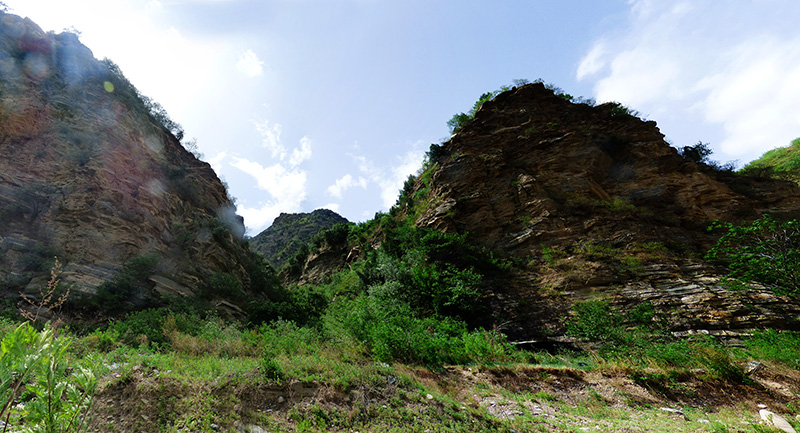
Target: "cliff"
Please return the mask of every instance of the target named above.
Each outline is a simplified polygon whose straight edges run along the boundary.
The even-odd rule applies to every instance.
[[[246,289],[250,285],[245,266],[250,253],[241,239],[244,232],[242,219],[236,215],[225,189],[209,165],[184,149],[153,107],[150,100],[141,96],[110,61],[98,62],[73,33],[46,34],[31,20],[0,12],[0,222],[0,291],[12,300],[20,291],[36,294],[46,281],[55,255],[63,263],[63,284],[72,288],[74,295],[93,295],[101,284],[109,282],[134,258],[157,257],[137,297],[150,298],[195,296],[205,285],[209,277],[217,273],[232,274]]]
[[[575,303],[599,299],[622,312],[630,312],[638,306],[649,305],[672,332],[707,332],[732,335],[754,327],[796,328],[800,322],[800,302],[795,298],[775,295],[769,288],[756,286],[746,290],[731,291],[719,280],[726,272],[703,259],[720,234],[706,230],[713,221],[748,222],[765,213],[781,218],[797,218],[800,214],[800,189],[791,182],[742,175],[686,159],[665,141],[655,122],[638,119],[617,103],[594,106],[572,102],[541,84],[531,84],[501,93],[483,105],[463,127],[444,144],[433,145],[424,168],[406,184],[397,205],[378,223],[411,221],[417,227],[464,235],[468,241],[507,261],[512,269],[505,276],[490,278],[482,299],[490,308],[494,324],[517,340],[559,339],[565,333],[564,325]],[[359,256],[362,246],[327,248],[341,252],[338,261],[326,255],[329,271],[336,271]],[[322,251],[309,253],[305,274],[298,281],[320,281],[321,268],[310,264]],[[371,247],[381,245],[379,228]]]

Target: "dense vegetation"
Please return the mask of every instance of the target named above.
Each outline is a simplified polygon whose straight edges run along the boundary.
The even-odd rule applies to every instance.
[[[349,222],[347,220],[334,212],[326,209],[319,209],[309,213],[299,214],[281,214],[268,229],[249,239],[250,249],[263,255],[271,265],[277,269],[282,267],[306,244],[318,233],[331,228],[337,224]]]
[[[767,152],[759,158],[749,163],[742,168],[741,172],[744,174],[788,180],[794,182],[800,181],[800,137],[791,142],[790,146],[773,149]]]

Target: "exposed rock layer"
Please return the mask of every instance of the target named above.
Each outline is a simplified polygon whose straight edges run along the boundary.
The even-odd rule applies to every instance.
[[[0,277],[0,289],[14,295],[25,288],[36,293],[46,280],[55,255],[64,265],[63,280],[79,291],[93,293],[98,285],[111,279],[127,260],[150,253],[160,257],[151,282],[155,295],[185,296],[194,294],[211,273],[219,272],[232,273],[246,285],[247,277],[239,258],[248,253],[245,244],[238,240],[244,232],[241,218],[235,215],[226,191],[210,166],[184,149],[176,138],[146,108],[133,88],[110,63],[97,61],[88,48],[80,44],[75,35],[46,33],[30,20],[0,12]]]
[[[626,310],[647,301],[654,305],[674,330],[721,329],[731,330],[761,327],[798,327],[800,304],[796,299],[775,296],[766,288],[733,292],[719,285],[717,271],[710,266],[694,264],[717,238],[705,229],[714,220],[740,222],[753,219],[763,213],[795,218],[800,216],[800,189],[788,182],[760,180],[717,171],[683,158],[667,143],[654,122],[631,117],[613,103],[594,107],[565,101],[539,83],[507,91],[483,105],[469,124],[442,146],[446,155],[437,159],[428,183],[418,180],[413,191],[428,188],[427,199],[417,225],[468,234],[471,240],[501,255],[528,263],[528,267],[491,294],[497,317],[515,317],[504,325],[515,338],[562,334],[564,319],[575,301],[601,297]]]

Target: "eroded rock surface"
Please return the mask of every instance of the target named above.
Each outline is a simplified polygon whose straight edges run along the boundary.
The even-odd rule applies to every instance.
[[[97,61],[75,35],[45,33],[31,20],[0,12],[0,292],[15,297],[20,291],[37,292],[46,280],[55,255],[64,265],[63,281],[76,291],[91,294],[100,284],[111,279],[129,259],[149,254],[159,257],[151,284],[155,295],[179,297],[193,294],[215,272],[231,273],[246,285],[247,277],[240,260],[248,252],[241,240],[243,225],[240,217],[236,216],[225,189],[210,166],[184,149],[177,138],[145,108],[142,98],[110,63]]]

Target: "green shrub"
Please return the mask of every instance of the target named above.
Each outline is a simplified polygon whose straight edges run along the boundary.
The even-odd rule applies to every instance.
[[[279,363],[272,358],[265,354],[259,367],[261,375],[264,380],[268,382],[273,381],[278,382],[282,381],[286,377]]]
[[[746,282],[755,281],[763,284],[772,285],[779,294],[800,295],[800,221],[796,220],[781,222],[766,214],[752,223],[739,226],[724,222],[715,222],[708,230],[721,229],[726,231],[706,256],[707,259],[720,259],[726,262],[730,271],[730,277]]]
[[[754,331],[752,336],[743,340],[744,345],[753,358],[780,362],[796,370],[800,369],[800,333],[795,331],[782,331],[771,329]]]
[[[203,295],[206,297],[216,297],[236,301],[244,299],[246,295],[240,282],[231,274],[217,272],[209,280],[207,288]]]
[[[159,260],[156,255],[144,255],[128,261],[112,280],[100,285],[92,302],[97,307],[109,313],[120,313],[131,309],[145,307],[152,302],[149,291],[149,278]]]
[[[286,291],[284,300],[278,301],[254,301],[248,306],[249,316],[249,321],[254,324],[264,323],[280,319],[295,322],[302,325],[312,325],[316,324],[328,305],[328,298],[320,289],[310,286],[304,286],[292,290]]]
[[[123,320],[112,322],[108,329],[118,335],[121,342],[132,347],[137,347],[145,343],[156,349],[166,349],[170,347],[169,331],[174,330],[191,335],[197,335],[202,329],[203,321],[199,316],[183,313],[175,313],[167,308],[152,308],[128,314]]]
[[[577,303],[573,306],[574,316],[567,321],[567,334],[573,337],[581,338],[593,341],[617,341],[621,339],[623,317],[612,309],[606,301],[602,300],[591,300]]]

